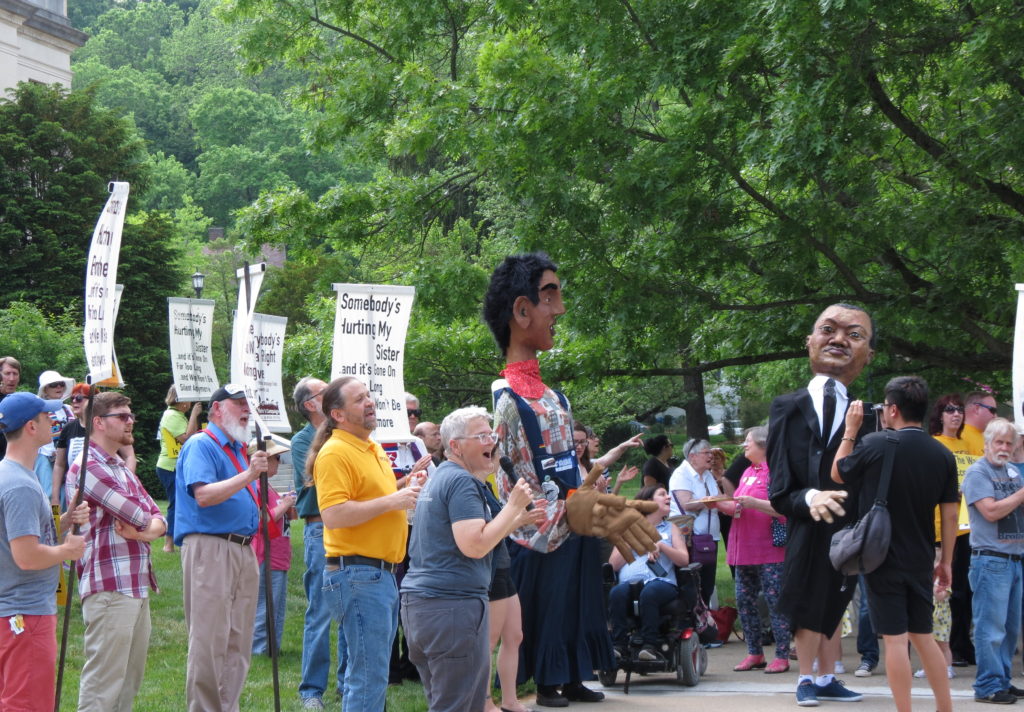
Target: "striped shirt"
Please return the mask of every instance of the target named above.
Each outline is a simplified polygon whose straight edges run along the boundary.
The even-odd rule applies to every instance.
[[[119,456],[110,454],[91,441],[83,498],[90,506],[90,520],[82,529],[86,544],[85,554],[77,564],[80,581],[79,592],[82,599],[102,591],[114,591],[133,598],[146,598],[149,590],[158,591],[155,575],[150,562],[150,545],[146,542],[125,539],[116,533],[114,527],[115,519],[143,531],[155,517],[166,520],[135,474],[130,471]],[[78,485],[80,465],[76,462],[68,472],[66,490],[69,503]]]

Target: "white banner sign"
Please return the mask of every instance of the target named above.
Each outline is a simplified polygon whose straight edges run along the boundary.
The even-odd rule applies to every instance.
[[[376,402],[377,428],[372,437],[380,443],[411,440],[406,412],[403,364],[408,323],[415,294],[415,287],[385,285],[333,284],[338,295],[334,331],[332,379],[346,375],[355,376],[367,384]]]
[[[115,373],[113,338],[115,314],[115,287],[121,239],[129,191],[129,183],[115,182],[110,184],[111,194],[95,227],[88,257],[85,282],[85,310],[84,345],[91,383],[96,384],[109,379],[120,382],[120,375]]]
[[[168,297],[168,310],[169,340],[172,372],[178,400],[184,402],[208,401],[219,385],[212,356],[212,328],[215,301]]]
[[[236,270],[236,276],[239,282],[238,300],[233,322],[231,357],[231,383],[243,385],[250,408],[250,428],[256,428],[264,435],[269,435],[270,429],[260,416],[259,405],[258,365],[255,360],[255,353],[249,349],[251,327],[257,299],[266,267],[265,262],[248,266],[248,274],[245,267]]]
[[[255,409],[263,421],[273,432],[290,433],[292,429],[287,417],[286,404],[283,393],[281,369],[287,317],[254,313],[251,320],[249,341],[246,345],[245,364],[251,364],[251,378],[254,383],[255,397],[250,401],[255,403]],[[248,381],[242,380],[245,385],[249,388]]]
[[[1024,426],[1024,414],[1022,414],[1022,403],[1024,403],[1024,284],[1017,284],[1018,300],[1015,329],[1013,360],[1012,369],[1012,380],[1013,420],[1019,427]]]

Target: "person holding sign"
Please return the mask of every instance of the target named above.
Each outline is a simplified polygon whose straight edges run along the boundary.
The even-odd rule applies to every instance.
[[[255,452],[250,459],[247,454],[250,410],[243,387],[231,383],[214,391],[209,406],[209,427],[187,440],[179,454],[176,481],[175,544],[181,546],[185,621],[188,633],[188,651],[186,675],[186,694],[188,712],[236,712],[249,666],[259,579],[256,557],[250,545],[259,523],[256,489],[252,483],[267,469],[267,452]]]
[[[307,456],[307,468],[311,467],[324,527],[325,569],[322,588],[333,618],[342,624],[349,655],[343,690],[345,712],[379,712],[384,708],[388,679],[389,657],[398,622],[398,591],[394,571],[405,556],[408,531],[406,510],[415,507],[423,478],[422,473],[412,473],[403,489],[398,489],[391,465],[381,446],[369,437],[377,426],[376,405],[366,384],[353,376],[343,376],[332,381],[322,393],[322,409],[326,419],[318,429]]]
[[[7,451],[0,465],[0,627],[0,709],[52,709],[54,705],[56,646],[56,593],[61,561],[79,559],[86,550],[83,536],[68,534],[63,543],[57,544],[57,532],[50,506],[32,469],[40,446],[51,440],[51,413],[61,408],[61,401],[45,401],[32,393],[22,392],[5,396],[0,402],[0,432],[7,438]],[[71,523],[84,524],[89,518],[89,505],[83,501],[72,515],[61,516],[61,531],[69,528]]]

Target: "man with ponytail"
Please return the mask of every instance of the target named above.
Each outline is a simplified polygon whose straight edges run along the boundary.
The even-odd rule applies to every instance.
[[[423,473],[412,473],[403,489],[398,489],[390,462],[380,445],[369,438],[376,426],[375,403],[366,384],[352,376],[334,379],[322,393],[323,423],[319,426],[306,459],[307,468],[311,469],[324,529],[325,566],[324,595],[333,618],[342,625],[349,654],[343,693],[345,712],[380,712],[384,707],[388,679],[389,657],[398,622],[398,590],[393,570],[405,558],[408,530],[406,511],[414,507],[420,491]]]

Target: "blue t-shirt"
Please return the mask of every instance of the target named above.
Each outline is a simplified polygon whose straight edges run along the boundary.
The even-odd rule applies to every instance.
[[[246,444],[233,441],[212,422],[207,429],[215,435],[220,445],[205,432],[198,433],[186,441],[179,454],[175,479],[176,488],[174,536],[175,544],[180,545],[186,535],[196,533],[214,534],[234,533],[246,536],[254,534],[258,526],[258,508],[248,488],[243,488],[222,503],[200,508],[193,493],[193,487],[198,484],[206,484],[226,480],[238,474],[238,470],[223,448],[225,443],[232,449],[239,464],[245,468],[243,453]]]
[[[987,549],[1010,554],[1024,554],[1024,507],[1018,507],[1005,517],[994,522],[987,520],[973,504],[989,496],[998,501],[1011,495],[1022,487],[1024,479],[1014,466],[994,466],[983,455],[969,467],[965,475],[962,487],[963,496],[967,504],[971,529],[970,536],[970,546],[975,549]]]
[[[52,546],[57,544],[56,532],[51,508],[34,472],[9,459],[4,459],[0,464],[0,617],[8,617],[19,614],[28,615],[56,615],[56,593],[60,567],[54,566],[40,570],[22,570],[14,561],[10,545],[11,540],[26,536],[38,537],[40,544]]]
[[[412,593],[431,598],[448,598],[457,599],[478,598],[486,602],[491,580],[491,552],[479,559],[470,558],[460,551],[455,541],[452,524],[460,521],[476,519],[491,521],[490,510],[486,502],[484,489],[486,485],[453,461],[444,461],[427,481],[418,499],[416,507],[417,514],[409,542],[410,569],[403,579],[401,593]]]

